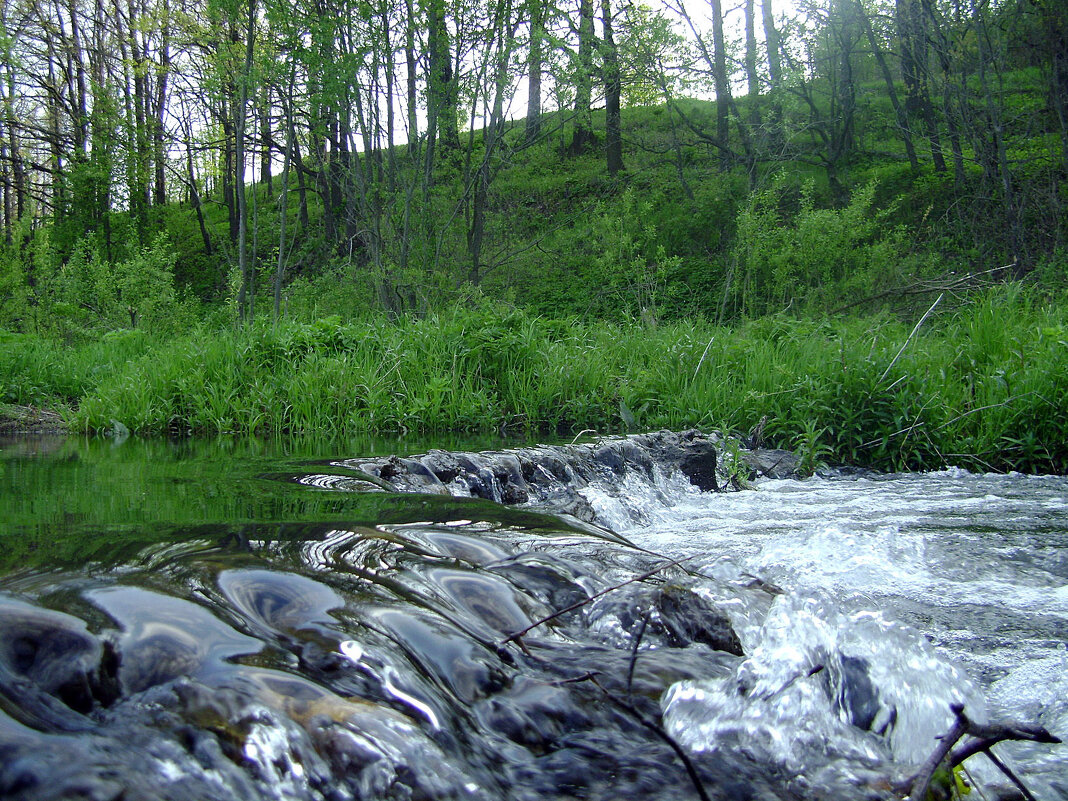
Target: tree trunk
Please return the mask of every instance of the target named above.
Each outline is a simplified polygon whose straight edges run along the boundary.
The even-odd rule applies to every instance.
[[[0,180],[2,180],[2,207],[5,244],[9,246],[13,243],[13,229],[14,225],[13,212],[13,186],[10,171],[10,160],[8,156],[6,142],[4,138],[3,125],[0,125]]]
[[[776,151],[781,150],[784,138],[783,125],[783,110],[780,95],[783,84],[783,74],[780,36],[774,21],[773,0],[761,0],[762,23],[766,49],[771,98],[772,129],[770,139],[770,145]]]
[[[234,124],[231,115],[230,102],[228,98],[223,100],[220,110],[223,137],[221,159],[222,187],[223,201],[227,211],[229,240],[233,243],[237,243],[239,226],[235,187],[235,177],[238,171],[236,165]]]
[[[191,203],[195,211],[206,255],[211,258],[213,251],[210,236],[206,224],[203,212],[201,198],[198,190],[192,152],[192,132],[188,120],[185,127],[186,133],[186,159]]]
[[[246,127],[255,42],[256,0],[248,0],[248,13],[244,65],[237,103],[235,127],[236,194],[238,218],[238,265],[241,278],[238,301],[239,317],[242,322],[251,323],[253,315],[254,267],[248,260],[247,229],[248,220],[245,179]]]
[[[434,106],[439,139],[443,151],[454,152],[459,150],[458,107],[458,89],[452,61],[451,43],[445,15],[445,3],[441,0],[431,0],[428,4],[428,37],[429,41],[428,82],[429,103]]]
[[[922,121],[925,135],[929,142],[935,172],[943,172],[947,169],[942,150],[937,125],[929,95],[928,80],[928,33],[920,0],[896,0],[895,11],[901,51],[902,76],[906,89],[905,116],[910,120],[918,116]]]
[[[271,144],[272,139],[271,122],[271,99],[269,87],[264,86],[259,96],[258,111],[260,126],[260,182],[265,188],[268,195],[273,192],[273,186]]]
[[[534,142],[541,134],[541,103],[543,60],[544,18],[545,12],[541,0],[528,0],[527,6],[530,18],[530,40],[528,54],[528,93],[525,134],[526,142]]]
[[[495,61],[493,65],[493,98],[489,121],[485,129],[484,152],[475,179],[471,217],[472,222],[468,232],[468,246],[471,259],[469,274],[470,283],[477,286],[483,278],[482,249],[484,238],[489,187],[492,176],[492,166],[503,129],[504,119],[504,102],[507,89],[507,80],[514,44],[515,25],[506,18],[504,8],[498,7],[494,26],[497,42]]]
[[[586,152],[593,140],[591,105],[592,99],[592,91],[594,36],[594,13],[593,0],[580,0],[580,8],[578,58],[578,72],[576,80],[575,118],[572,139],[569,150],[572,155],[578,155]]]
[[[868,41],[882,74],[887,91],[898,125],[898,129],[902,139],[911,168],[915,172],[920,168],[912,138],[906,123],[904,110],[899,101],[893,78],[884,54],[879,46],[869,17],[860,0],[855,0],[855,12],[863,27]]]
[[[8,147],[8,158],[10,159],[12,187],[14,196],[13,204],[15,212],[14,219],[19,220],[23,219],[26,213],[26,188],[25,169],[19,147],[17,131],[18,121],[15,113],[13,100],[15,92],[16,83],[13,65],[8,63],[6,75],[6,91],[3,98],[6,135]]]
[[[286,236],[288,207],[288,188],[290,168],[294,143],[293,125],[291,108],[293,80],[291,76],[289,99],[284,99],[287,136],[287,142],[284,158],[281,179],[281,190],[278,203],[279,211],[279,227],[277,260],[274,281],[273,316],[276,323],[280,317],[282,286],[286,261],[286,250],[287,240]]]
[[[965,178],[963,153],[959,123],[959,114],[953,106],[951,85],[952,67],[952,48],[948,40],[945,27],[940,20],[932,0],[921,0],[931,35],[930,39],[934,46],[942,75],[942,109],[949,136],[954,167],[955,181],[958,187],[963,185]],[[961,79],[958,92],[966,87],[967,82]]]
[[[714,60],[713,67],[713,85],[716,96],[716,124],[717,138],[725,145],[720,151],[720,169],[728,170],[732,162],[729,147],[729,115],[731,96],[729,78],[727,67],[727,49],[724,28],[722,0],[709,0],[712,12]]]
[[[166,185],[165,181],[166,161],[166,129],[165,125],[169,75],[171,69],[169,4],[164,0],[163,5],[163,13],[161,22],[160,64],[157,70],[153,115],[152,131],[154,170],[154,202],[158,207],[166,204]]]
[[[606,110],[606,145],[607,169],[610,176],[614,177],[624,168],[622,150],[621,113],[620,109],[621,91],[621,78],[617,48],[614,40],[612,12],[609,0],[601,0],[603,35],[603,64]]]
[[[760,110],[757,98],[760,93],[760,81],[757,69],[757,46],[755,29],[755,0],[744,0],[745,38],[745,52],[744,57],[748,96],[750,106],[749,113],[750,123],[755,126],[760,126]]]
[[[991,53],[988,40],[990,31],[985,15],[987,0],[973,0],[972,11],[976,27],[976,38],[978,50],[978,72],[989,124],[999,177],[1006,227],[1009,233],[1009,240],[1016,276],[1020,277],[1027,269],[1027,246],[1014,189],[1005,140],[1002,110],[995,100],[987,72],[988,65],[998,69],[995,60],[997,56]]]

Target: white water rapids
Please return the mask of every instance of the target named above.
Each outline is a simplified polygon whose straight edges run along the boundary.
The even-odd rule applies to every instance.
[[[784,589],[767,611],[730,610],[748,658],[728,679],[679,683],[662,700],[666,727],[691,751],[742,746],[787,770],[800,759],[825,761],[831,771],[846,760],[876,759],[887,748],[904,763],[922,761],[951,722],[949,702],[962,702],[971,716],[1036,722],[1068,741],[1068,478],[976,474],[951,470],[928,474],[758,481],[752,491],[722,494],[698,492],[681,478],[658,481],[656,488],[633,480],[620,489],[584,488],[601,521],[640,545],[672,558],[692,556],[689,566],[731,581],[764,580]],[[1068,799],[1068,755],[1064,747],[1006,743],[996,746],[1038,799]],[[808,674],[818,663],[829,666],[820,680],[834,684],[859,664],[879,691],[871,731],[887,730],[882,738],[843,723],[841,712]],[[980,786],[1008,785],[1006,779],[981,756],[965,763]]]

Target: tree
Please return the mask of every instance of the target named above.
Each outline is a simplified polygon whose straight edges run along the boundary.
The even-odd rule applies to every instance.
[[[539,138],[541,131],[542,84],[543,64],[543,48],[545,37],[545,18],[546,10],[541,0],[527,0],[527,12],[529,19],[529,38],[527,63],[528,77],[527,105],[525,134],[528,142],[533,142]]]
[[[606,115],[606,147],[607,169],[610,176],[615,177],[623,168],[621,117],[620,101],[621,97],[621,76],[618,53],[613,32],[613,21],[610,0],[601,0],[603,33],[602,50],[603,72],[605,91]]]
[[[575,114],[572,138],[569,150],[574,156],[585,152],[593,140],[591,105],[592,99],[594,40],[594,11],[593,0],[579,0],[578,44],[575,83]]]
[[[245,54],[235,109],[235,128],[236,196],[238,220],[238,267],[241,279],[238,300],[238,312],[241,321],[251,323],[255,314],[254,293],[255,266],[249,261],[248,244],[248,216],[245,175],[246,159],[246,136],[250,96],[253,92],[253,67],[255,51],[257,12],[256,0],[247,0],[247,12],[245,36]]]
[[[939,134],[929,93],[928,77],[928,50],[930,38],[927,25],[927,19],[920,0],[896,0],[895,11],[899,42],[902,76],[906,91],[905,117],[909,126],[917,117],[922,121],[923,129],[930,145],[932,158],[935,170],[941,172],[947,169],[942,151]]]

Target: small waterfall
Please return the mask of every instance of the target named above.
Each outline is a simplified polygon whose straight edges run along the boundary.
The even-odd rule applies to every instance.
[[[871,584],[892,567],[936,575],[929,561],[945,544],[929,544],[899,515],[896,531],[850,495],[836,521],[822,519],[827,500],[804,500],[843,482],[766,480],[756,492],[730,492],[726,451],[773,472],[789,460],[741,451],[713,435],[662,432],[575,445],[321,461],[257,472],[241,492],[276,495],[279,513],[237,523],[51,528],[48,535],[69,554],[83,540],[85,558],[17,570],[0,580],[0,797],[30,801],[70,797],[235,798],[270,801],[421,798],[502,800],[587,799],[894,799],[893,783],[912,772],[948,726],[953,702],[982,719],[990,694],[998,703],[1029,692],[1023,711],[1053,728],[1064,724],[1063,655],[1049,653],[983,683],[962,669],[952,654],[882,607]],[[1068,798],[1055,776],[1065,762],[1041,746],[1012,751],[1041,781],[1042,798]],[[856,481],[855,489],[892,494],[908,477]],[[870,514],[876,534],[850,531],[848,519]],[[301,515],[293,496],[316,500]],[[856,552],[840,553],[839,528]],[[1033,593],[1007,596],[1030,604]],[[820,519],[807,531],[805,513]]]

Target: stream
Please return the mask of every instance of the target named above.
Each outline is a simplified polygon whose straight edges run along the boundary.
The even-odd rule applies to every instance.
[[[742,491],[702,491],[725,478],[718,440],[692,435],[651,435],[570,445],[463,442],[361,441],[331,451],[288,444],[23,439],[0,442],[0,799],[672,799],[890,799],[954,721],[949,705],[961,704],[972,719],[1029,721],[1068,739],[1068,478],[943,472],[886,476],[844,470],[803,480],[758,478]],[[994,748],[1040,801],[1068,798],[1068,747],[1002,742]],[[980,755],[965,764],[987,799],[1015,797],[1005,777]]]

